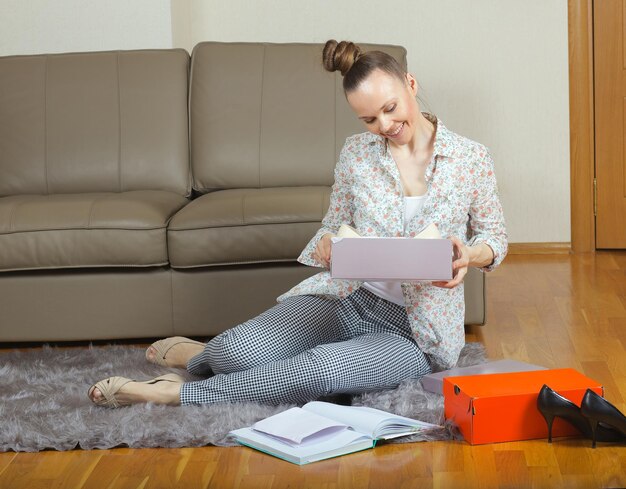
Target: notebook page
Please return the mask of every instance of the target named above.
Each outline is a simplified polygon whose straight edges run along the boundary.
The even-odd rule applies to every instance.
[[[347,429],[348,425],[298,407],[294,407],[285,411],[257,422],[251,427],[256,431],[272,436],[285,443],[295,446],[302,444],[315,443],[321,439],[325,439],[330,435]]]
[[[436,428],[439,426],[396,415],[372,408],[364,407],[344,406],[317,401],[313,401],[303,406],[304,410],[310,411],[325,417],[333,419],[352,427],[355,431],[367,434],[373,438],[377,438],[385,433],[384,426],[388,426],[408,432],[412,431],[410,427],[416,427],[416,431]]]
[[[276,439],[269,437],[250,428],[242,428],[231,432],[230,434],[235,436],[238,442],[287,460],[297,463],[310,458],[316,459],[325,458],[330,454],[338,455],[355,451],[346,447],[360,445],[358,449],[369,448],[373,446],[374,442],[371,438],[351,430],[345,430],[336,434],[334,437],[315,443],[309,443],[302,445],[291,446],[281,442]],[[319,455],[327,455],[319,458]]]
[[[344,406],[318,401],[314,401],[306,404],[303,409],[337,421],[352,427],[355,431],[367,434],[374,438],[374,433],[376,428],[382,420],[388,418],[391,414],[380,411],[374,413],[366,411],[358,410],[351,406]]]
[[[374,430],[374,437],[379,438],[383,437],[387,439],[399,436],[398,433],[405,434],[410,431],[417,432],[440,428],[439,425],[429,423],[389,413],[372,408],[363,406],[355,406],[354,409],[364,412],[368,412],[374,415],[380,421]]]

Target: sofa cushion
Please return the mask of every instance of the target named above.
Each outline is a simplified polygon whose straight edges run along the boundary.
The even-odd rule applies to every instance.
[[[173,267],[185,268],[228,264],[294,261],[317,230],[329,204],[330,187],[320,186],[316,187],[295,187],[252,189],[235,189],[212,192],[196,199],[174,216],[168,228],[168,245],[170,262]]]
[[[204,42],[196,45],[192,53],[190,91],[191,157],[195,190],[204,192],[220,189],[326,185],[332,185],[334,167],[346,137],[366,130],[365,124],[359,121],[345,100],[340,73],[325,72],[321,62],[323,44],[220,43]],[[366,50],[382,50],[393,56],[406,67],[406,50],[399,46],[360,44]]]
[[[12,196],[0,198],[0,271],[57,268],[129,266],[147,266],[167,264],[166,226],[172,215],[187,203],[187,199],[177,194],[165,191],[131,191],[120,193],[65,194]]]
[[[135,190],[164,190],[184,195],[190,194],[188,123],[188,86],[189,54],[183,49],[94,52],[0,57],[0,196],[31,194],[57,194],[99,192],[121,192]]]

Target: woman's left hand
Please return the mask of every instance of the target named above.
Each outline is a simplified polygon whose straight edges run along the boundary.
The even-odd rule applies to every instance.
[[[449,237],[453,244],[453,251],[454,259],[452,266],[453,278],[449,281],[436,281],[432,282],[432,285],[444,288],[453,288],[460,284],[463,280],[468,271],[470,260],[470,254],[469,249],[461,240],[456,237]]]

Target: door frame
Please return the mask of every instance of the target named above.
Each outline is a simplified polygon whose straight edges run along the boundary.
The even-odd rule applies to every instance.
[[[568,0],[568,31],[570,138],[570,198],[571,220],[571,246],[573,252],[588,252],[595,251],[594,180],[595,172],[594,101],[593,42],[593,0]]]

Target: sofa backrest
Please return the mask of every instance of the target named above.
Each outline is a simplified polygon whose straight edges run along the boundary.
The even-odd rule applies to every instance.
[[[323,44],[283,44],[202,42],[192,51],[190,93],[191,157],[194,189],[200,192],[229,188],[252,188],[286,186],[331,185],[333,181],[333,170],[346,137],[366,130],[362,122],[358,120],[345,100],[341,74],[325,72],[321,64]],[[377,49],[390,53],[406,68],[406,49],[396,46],[362,44],[365,50]]]
[[[183,195],[189,195],[190,184],[187,99],[188,95],[189,54],[183,49],[77,53],[0,57],[0,196],[20,194],[49,194],[95,192],[117,192],[131,190],[167,190]]]

